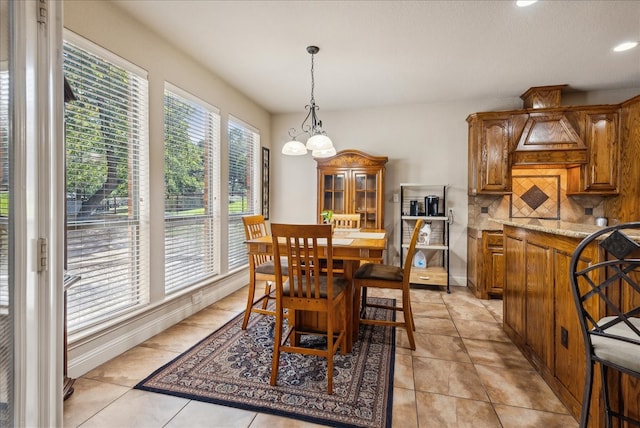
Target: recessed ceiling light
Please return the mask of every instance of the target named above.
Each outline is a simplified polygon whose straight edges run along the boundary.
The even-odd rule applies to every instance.
[[[637,40],[632,42],[625,42],[618,45],[612,49],[616,52],[620,52],[635,48],[638,44]]]
[[[517,0],[516,3],[517,6],[522,7],[526,7],[531,5],[537,2],[539,0]]]

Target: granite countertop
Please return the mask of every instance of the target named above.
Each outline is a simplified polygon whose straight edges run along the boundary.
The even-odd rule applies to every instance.
[[[554,220],[546,220],[527,218],[512,218],[506,219],[490,218],[492,222],[504,225],[519,227],[526,229],[544,232],[564,236],[576,238],[584,238],[590,234],[599,230],[603,229],[603,227],[590,224],[583,224]]]

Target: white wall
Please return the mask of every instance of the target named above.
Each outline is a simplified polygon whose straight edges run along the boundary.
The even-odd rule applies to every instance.
[[[477,112],[516,109],[523,107],[519,94],[511,98],[457,101],[448,103],[409,105],[352,111],[319,111],[325,130],[338,150],[355,149],[379,156],[388,156],[385,187],[385,227],[389,233],[387,262],[399,263],[399,235],[400,203],[393,203],[393,193],[398,193],[400,182],[448,184],[447,206],[454,209],[455,221],[451,228],[450,245],[450,271],[453,284],[466,285],[467,170],[467,115]],[[311,156],[292,157],[281,155],[281,148],[288,139],[287,130],[292,127],[299,129],[306,112],[302,105],[298,114],[274,115],[272,125],[271,222],[315,222],[317,193],[316,163]],[[576,104],[617,103],[638,94],[639,89],[585,94],[573,94],[567,99]]]

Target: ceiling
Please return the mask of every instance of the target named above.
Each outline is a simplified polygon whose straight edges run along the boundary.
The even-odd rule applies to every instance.
[[[311,88],[311,57],[306,51],[306,45],[318,45],[321,51],[315,56],[315,100],[323,110],[355,109],[405,104],[436,103],[463,99],[517,97],[533,86],[569,84],[569,90],[584,91],[640,87],[640,47],[621,53],[612,53],[612,47],[620,42],[640,39],[640,1],[541,1],[527,8],[516,7],[514,1],[245,1],[165,0],[160,1],[114,0],[122,8],[176,46],[191,55],[230,84],[273,113],[300,112],[309,101]]]

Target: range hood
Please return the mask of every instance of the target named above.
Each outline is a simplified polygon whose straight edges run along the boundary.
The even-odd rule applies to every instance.
[[[587,163],[587,151],[585,143],[572,125],[563,111],[559,111],[561,90],[568,85],[532,87],[520,97],[524,100],[524,107],[528,109],[527,118],[515,149],[512,154],[512,166],[534,166],[538,165],[559,166],[570,166]]]

